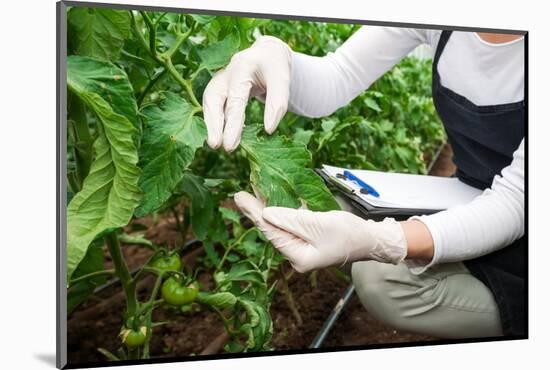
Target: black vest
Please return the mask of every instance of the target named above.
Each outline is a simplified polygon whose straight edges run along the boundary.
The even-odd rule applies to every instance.
[[[525,113],[524,101],[514,103],[488,106],[477,106],[466,98],[441,85],[438,70],[439,59],[452,33],[451,31],[443,31],[438,44],[432,67],[432,92],[435,107],[443,123],[454,154],[453,160],[457,167],[456,176],[462,181],[480,189],[489,188],[495,175],[500,174],[503,168],[510,165],[515,151],[524,137]],[[526,244],[523,236],[511,245],[488,255],[464,262],[471,273],[483,282],[493,293],[498,306],[505,335],[526,335],[526,291],[525,287],[526,267]]]

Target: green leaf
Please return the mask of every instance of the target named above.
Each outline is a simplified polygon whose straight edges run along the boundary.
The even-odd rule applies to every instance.
[[[234,54],[239,51],[240,41],[239,33],[236,29],[221,41],[213,43],[204,48],[197,51],[201,61],[200,69],[216,70],[226,65]]]
[[[221,214],[223,219],[231,221],[236,224],[240,224],[240,213],[233,209],[228,208],[224,207],[219,207],[219,210]]]
[[[243,238],[242,242],[235,246],[235,249],[243,254],[248,257],[260,257],[264,250],[264,243],[257,240],[259,236],[257,231],[255,232],[250,232]]]
[[[206,128],[203,120],[195,115],[198,111],[197,109],[181,97],[173,93],[167,92],[164,99],[157,105],[148,106],[141,111],[145,119],[145,125],[140,153],[140,166],[143,172],[138,185],[145,192],[141,203],[136,211],[136,215],[140,217],[159,209],[170,197],[176,187],[183,178],[185,170],[193,160],[196,149],[202,147],[206,137]]]
[[[206,88],[211,79],[213,74],[209,71],[205,69],[200,69],[195,76],[192,81],[192,88],[198,101],[202,101],[203,95]]]
[[[127,11],[95,8],[75,7],[70,10],[68,14],[69,31],[70,43],[72,44],[74,53],[79,55],[88,56],[108,61],[113,61],[117,60],[125,40],[130,35],[131,25],[130,15]]]
[[[356,125],[359,122],[355,120],[349,120],[342,122],[335,118],[330,118],[323,120],[322,125],[321,124],[323,130],[320,136],[319,142],[318,146],[316,150],[319,151],[330,143],[336,141],[344,133],[346,128]]]
[[[189,171],[185,171],[182,179],[179,185],[179,190],[186,194],[191,201],[190,211],[191,225],[196,238],[203,241],[207,235],[209,225],[214,213],[214,202],[210,190],[205,186],[203,178],[195,175]]]
[[[302,144],[307,146],[308,145],[310,141],[312,136],[314,135],[314,131],[312,130],[305,130],[301,128],[298,128],[295,132],[293,136],[293,141],[297,143]]]
[[[249,282],[255,284],[261,285],[265,285],[266,283],[262,274],[257,267],[250,261],[244,260],[237,263],[233,264],[229,272],[225,273],[221,272],[215,274],[216,281],[221,285],[228,282],[238,281],[242,281]]]
[[[272,337],[273,329],[272,321],[268,311],[269,307],[268,305],[263,305],[249,299],[239,297],[238,303],[243,307],[247,315],[246,320],[246,324],[241,326],[241,329],[247,333],[248,337],[244,351],[253,350],[251,351],[268,350],[269,348],[269,343]]]
[[[262,285],[266,283],[263,278],[263,276],[257,267],[251,261],[243,260],[233,265],[229,271],[226,276],[228,280],[235,281],[245,281],[253,283]]]
[[[203,25],[208,24],[213,21],[216,17],[215,16],[203,15],[198,15],[194,14],[190,16],[198,23]]]
[[[217,266],[220,262],[220,258],[218,253],[216,251],[212,242],[208,240],[204,240],[203,242],[203,246],[207,257],[210,262],[211,262],[213,266]]]
[[[73,197],[67,209],[67,268],[69,278],[85,256],[89,245],[97,237],[115,229],[127,225],[141,197],[137,183],[140,173],[137,163],[138,159],[136,146],[132,137],[138,132],[129,118],[116,112],[113,108],[94,88],[98,80],[115,81],[109,73],[117,68],[109,63],[86,60],[82,64],[84,57],[69,57],[68,62],[67,80],[68,86],[98,118],[98,137],[94,144],[95,157],[88,175],[84,181],[82,190]],[[87,68],[92,64],[99,68],[93,76],[83,77],[82,68]],[[126,96],[125,101],[133,102],[133,96]],[[104,82],[107,91],[108,82]]]
[[[209,224],[208,236],[208,240],[215,242],[226,243],[229,238],[229,235],[227,229],[220,212],[217,210],[215,210],[212,220]]]
[[[323,130],[323,132],[329,133],[333,131],[333,130],[339,122],[339,120],[335,118],[327,118],[322,121],[321,126]]]
[[[243,352],[245,348],[244,347],[242,344],[234,342],[229,342],[224,345],[224,349],[226,352],[233,353],[239,353]]]
[[[149,240],[145,238],[144,234],[137,234],[131,235],[126,233],[122,233],[118,235],[119,242],[121,243],[133,245],[143,245],[149,247],[153,247],[153,243]]]
[[[200,292],[197,297],[197,301],[202,304],[210,306],[221,309],[232,307],[236,304],[237,298],[232,293],[228,292],[211,293],[205,292]]]
[[[382,120],[379,127],[380,131],[385,132],[389,132],[394,130],[394,126],[395,126],[392,121],[386,120]]]
[[[258,128],[247,126],[242,133],[241,147],[249,161],[251,172],[251,182],[256,185],[262,196],[266,199],[269,206],[279,206],[297,208],[304,202],[310,210],[323,211],[339,209],[338,205],[323,181],[312,169],[308,168],[311,162],[311,155],[304,145],[290,141],[276,134],[269,136],[258,134]]]
[[[237,191],[239,188],[238,179],[221,179],[205,178],[204,183],[209,189],[217,191],[218,193],[221,192],[225,194]]]
[[[245,230],[243,226],[241,225],[240,221],[240,217],[241,217],[240,213],[235,210],[223,207],[219,207],[218,211],[221,216],[222,220],[226,220],[231,221],[231,226],[234,239],[238,239]]]
[[[67,293],[67,312],[69,314],[79,305],[86,301],[88,298],[94,291],[96,287],[106,282],[106,277],[94,277],[96,278],[87,279],[70,286]],[[104,269],[104,257],[102,248],[103,244],[103,240],[101,239],[95,242],[89,247],[85,257],[76,270],[73,275],[73,279]]]
[[[69,87],[73,90],[85,91],[96,94],[108,103],[114,112],[127,118],[135,128],[140,128],[140,122],[138,116],[138,112],[133,90],[127,75],[124,70],[111,63],[101,61],[87,57],[75,56],[69,56],[67,63],[67,75]]]
[[[370,97],[365,97],[364,101],[367,106],[368,107],[373,110],[379,113],[380,112],[382,111],[376,100]]]
[[[317,149],[318,151],[322,149],[325,145],[328,142],[332,139],[335,133],[335,127],[340,123],[338,119],[336,118],[328,118],[323,120],[321,125],[322,129],[319,140],[319,144]]]
[[[235,263],[238,262],[241,258],[238,254],[231,252],[227,255],[226,260],[227,261],[231,263]]]

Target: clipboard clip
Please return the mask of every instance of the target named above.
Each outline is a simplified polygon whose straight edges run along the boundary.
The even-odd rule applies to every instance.
[[[363,194],[369,194],[375,197],[379,198],[381,196],[380,195],[373,187],[362,180],[356,176],[351,172],[347,170],[343,170],[343,174],[336,173],[336,177],[342,179],[352,182],[360,187],[360,192]]]

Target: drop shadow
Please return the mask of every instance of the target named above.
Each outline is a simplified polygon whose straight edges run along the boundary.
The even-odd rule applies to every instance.
[[[45,364],[55,368],[56,366],[56,355],[51,353],[42,353],[40,354],[34,354],[34,357],[39,360]]]

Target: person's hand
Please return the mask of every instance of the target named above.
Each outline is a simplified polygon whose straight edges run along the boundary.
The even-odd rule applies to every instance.
[[[365,220],[348,212],[341,211],[315,212],[303,209],[295,209],[279,207],[265,207],[263,201],[245,192],[239,192],[234,197],[236,204],[246,216],[250,218],[279,251],[287,258],[295,270],[299,272],[305,272],[320,268],[362,260],[374,260],[382,262],[396,264],[402,261],[407,255],[407,244],[401,225],[393,219],[387,218],[380,222]]]
[[[272,134],[287,110],[289,95],[291,55],[291,49],[283,41],[271,36],[262,36],[249,48],[235,54],[226,68],[216,73],[205,89],[203,96],[203,111],[208,133],[207,143],[214,150],[222,145],[226,151],[233,151],[239,144],[245,118],[245,109],[251,95],[265,101],[264,120],[264,126],[267,133]]]

